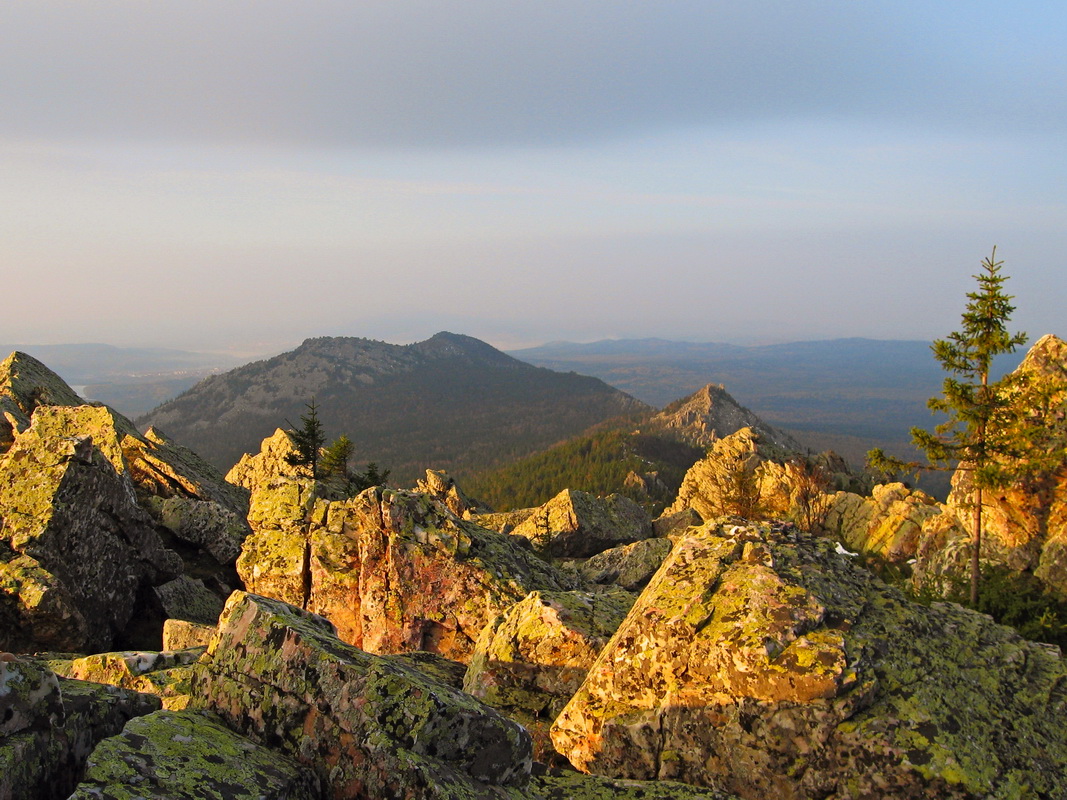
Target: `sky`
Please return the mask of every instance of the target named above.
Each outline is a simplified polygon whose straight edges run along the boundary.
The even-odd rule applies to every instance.
[[[646,337],[748,343],[848,337],[931,339],[955,331],[981,262],[996,248],[1015,301],[1014,329],[1067,336],[1062,314],[1067,288],[1067,4],[1055,2],[820,1],[434,0],[154,0],[6,0],[0,12],[0,272],[4,288],[0,341],[33,344],[87,342],[272,354],[312,336],[362,336],[404,344],[448,329],[510,348],[557,340]]]

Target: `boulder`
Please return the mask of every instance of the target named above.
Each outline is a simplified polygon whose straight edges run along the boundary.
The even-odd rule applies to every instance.
[[[37,425],[49,409],[39,408],[32,423],[0,460],[0,622],[0,649],[25,650],[105,651],[134,615],[140,591],[175,577],[183,570],[179,556],[164,547],[148,515],[138,506],[128,475],[118,473],[91,438],[56,437],[47,425]]]
[[[210,714],[204,712],[163,710],[130,720],[121,732],[100,742],[88,759],[84,777],[68,800],[140,800],[147,797],[156,800],[213,800],[224,797],[230,800],[318,800],[321,796],[317,775],[294,760],[256,743],[228,729]]]
[[[685,475],[676,500],[664,513],[670,515],[690,508],[706,520],[735,515],[758,517],[787,515],[792,505],[785,464],[793,454],[764,440],[765,435],[753,428],[745,427],[725,437],[714,441],[707,457],[694,464]]]
[[[982,615],[945,602],[927,607],[910,602],[835,550],[835,545],[787,526],[710,524],[681,539],[590,670],[585,683],[557,719],[552,733],[557,749],[583,771],[639,779],[673,779],[732,792],[743,798],[893,797],[898,798],[1060,797],[1067,760],[1067,732],[1060,721],[1067,708],[1067,668],[1057,650],[1025,640]]]
[[[535,551],[554,558],[585,558],[615,546],[649,538],[652,534],[651,518],[645,510],[628,498],[615,494],[600,498],[585,492],[567,489],[537,509],[511,531],[511,535],[520,536],[530,541]]]
[[[560,565],[562,569],[575,572],[585,583],[600,585],[614,585],[630,591],[638,591],[646,585],[659,568],[671,549],[671,540],[664,538],[652,538],[603,551],[587,559],[564,562]]]
[[[681,510],[665,513],[653,521],[654,536],[658,538],[665,538],[669,536],[685,532],[688,528],[702,525],[704,520],[692,507],[686,507]]]
[[[0,755],[0,796],[6,800],[62,800],[70,794],[83,771],[86,759],[98,742],[119,732],[131,717],[150,713],[160,707],[157,698],[109,686],[57,677],[45,667],[27,658],[8,660],[0,658]]]
[[[924,492],[909,489],[899,482],[874,487],[869,498],[854,493],[838,492],[830,505],[823,527],[825,531],[853,550],[875,554],[891,563],[902,563],[914,557],[919,545],[924,523],[943,512],[943,506]]]
[[[530,738],[522,728],[457,690],[433,681],[397,660],[374,656],[340,641],[328,621],[281,602],[237,591],[229,601],[201,668],[194,673],[193,694],[198,705],[219,714],[227,726],[261,744],[270,744],[314,771],[330,797],[417,797],[421,798],[520,797],[531,772]]]
[[[60,439],[73,436],[90,436],[118,473],[129,475],[139,503],[157,522],[181,540],[208,553],[215,566],[233,564],[249,528],[245,518],[248,506],[247,492],[226,482],[219,473],[188,450],[170,442],[156,429],[142,436],[129,420],[106,406],[80,405],[75,407],[43,406],[34,411],[32,426],[42,438]]]
[[[535,759],[549,762],[554,754],[547,728],[582,683],[588,670],[635,600],[635,595],[617,589],[605,592],[532,592],[489,623],[479,637],[463,683],[463,690],[526,726],[533,736]]]
[[[85,401],[55,373],[37,359],[23,352],[14,351],[0,365],[0,402],[4,411],[21,415],[21,421],[26,423],[37,407],[50,405],[71,406],[83,405]]]

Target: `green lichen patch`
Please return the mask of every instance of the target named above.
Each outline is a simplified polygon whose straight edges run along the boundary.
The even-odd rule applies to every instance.
[[[131,800],[148,797],[161,800],[314,800],[320,797],[319,782],[314,773],[293,760],[261,746],[231,731],[210,715],[191,711],[161,711],[131,720],[119,734],[101,742],[89,758],[84,778],[71,796],[71,800],[107,799],[112,800]]]

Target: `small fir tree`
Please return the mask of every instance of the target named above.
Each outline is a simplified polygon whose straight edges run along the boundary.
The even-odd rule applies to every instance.
[[[301,426],[298,430],[287,421],[291,428],[287,433],[297,452],[286,455],[286,463],[306,470],[306,476],[316,480],[320,474],[319,468],[320,452],[325,442],[325,437],[322,426],[317,414],[317,405],[313,397],[306,405],[307,413],[301,416]]]
[[[974,276],[979,288],[969,294],[961,330],[933,343],[934,356],[948,374],[943,383],[942,396],[931,398],[927,404],[933,411],[947,414],[948,418],[931,432],[920,428],[911,428],[912,442],[923,452],[929,463],[925,465],[888,457],[879,449],[870,451],[867,462],[873,467],[886,472],[921,469],[960,469],[968,471],[974,496],[972,503],[972,536],[970,600],[972,607],[977,605],[980,573],[983,491],[1006,485],[1027,455],[1025,443],[1010,433],[1019,428],[1013,417],[1018,415],[1019,406],[1012,399],[1014,377],[1010,375],[996,382],[989,380],[993,359],[998,355],[1012,352],[1027,341],[1024,333],[1008,333],[1007,325],[1014,308],[1002,287],[1008,276],[1001,274],[1002,261],[997,261],[995,246],[992,256],[982,261],[982,271]]]
[[[322,452],[320,469],[323,476],[340,478],[347,482],[350,478],[349,462],[354,451],[354,444],[348,436],[343,434]]]

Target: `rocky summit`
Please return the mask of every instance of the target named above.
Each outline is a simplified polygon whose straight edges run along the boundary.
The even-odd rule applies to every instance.
[[[0,373],[0,799],[464,800],[872,800],[891,797],[966,800],[1067,799],[1067,666],[1058,647],[1030,641],[984,615],[930,595],[966,547],[964,481],[946,505],[899,483],[869,488],[831,456],[801,456],[758,426],[715,435],[666,513],[656,519],[627,498],[568,489],[538,506],[492,514],[442,469],[423,470],[414,489],[383,485],[356,491],[293,466],[294,441],[278,428],[222,477],[156,429],[142,433],[107,407],[85,403],[42,364],[15,353]],[[1060,463],[993,498],[991,542],[983,557],[1049,577],[1061,531],[1059,507]],[[1045,338],[1027,362],[1048,432],[1056,433],[1061,345]],[[864,569],[865,559],[926,578],[923,603]],[[429,358],[496,358],[446,337],[427,348]]]

